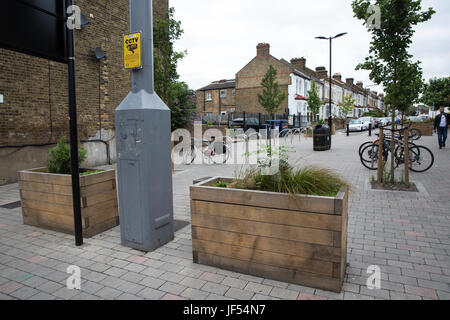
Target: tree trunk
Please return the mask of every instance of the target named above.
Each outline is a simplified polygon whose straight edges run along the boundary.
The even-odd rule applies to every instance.
[[[391,159],[390,178],[390,182],[393,184],[395,181],[395,158],[394,154],[395,150],[395,143],[394,139],[395,131],[394,133],[395,127],[395,121],[396,99],[395,95],[394,95],[391,108],[392,115],[391,116],[392,121],[391,144],[390,149]],[[396,80],[394,80],[394,88],[396,88]]]

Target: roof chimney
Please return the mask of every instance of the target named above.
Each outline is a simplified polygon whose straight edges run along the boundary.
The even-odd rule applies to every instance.
[[[351,86],[354,85],[354,79],[352,78],[347,78],[346,81],[347,85]]]
[[[333,75],[333,79],[337,80],[338,81],[342,82],[342,77],[340,73],[336,73]]]
[[[266,43],[259,43],[257,46],[257,56],[270,56],[270,44]]]
[[[301,70],[305,69],[306,65],[306,60],[303,56],[302,58],[295,58],[291,59],[291,64],[292,64],[297,68],[300,70]]]
[[[362,81],[358,81],[356,84],[357,86],[363,89],[363,82]]]
[[[321,66],[322,67],[317,67],[316,70],[317,75],[319,79],[323,79],[327,78],[328,75],[327,70],[325,67]]]

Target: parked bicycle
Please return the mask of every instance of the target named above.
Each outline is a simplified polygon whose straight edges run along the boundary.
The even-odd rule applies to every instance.
[[[409,169],[414,172],[424,172],[430,169],[434,163],[434,155],[429,149],[423,146],[417,145],[409,141],[408,142],[409,154],[408,158],[409,164]],[[392,132],[391,136],[385,136],[382,148],[383,161],[387,162],[391,149],[391,142],[394,138],[395,148],[394,153],[396,168],[405,163],[405,147],[404,140],[401,138],[406,128],[397,130],[384,129]],[[363,147],[360,153],[360,159],[362,164],[367,168],[371,170],[378,170],[378,158],[380,147],[379,139],[376,141]],[[401,133],[396,136],[396,132]]]
[[[394,137],[399,140],[404,140],[404,137],[403,132],[407,129],[405,128],[409,128],[409,136],[408,140],[411,141],[417,141],[421,139],[422,135],[421,131],[418,129],[414,128],[410,128],[410,126],[408,126],[398,130],[400,132]],[[362,144],[359,148],[358,154],[359,153],[360,155],[363,149],[363,148],[374,143],[378,143],[378,139],[374,140],[376,141],[369,141]],[[383,126],[385,127],[379,127],[386,130],[391,131],[387,126]],[[379,133],[375,135],[379,136]]]
[[[224,136],[226,137],[217,138],[213,137],[209,140],[201,140],[193,138],[191,142],[191,146],[190,150],[185,150],[183,154],[183,164],[189,165],[193,163],[198,154],[200,155],[210,163],[219,164],[225,164],[228,160],[231,154],[232,147],[233,141],[231,138]]]

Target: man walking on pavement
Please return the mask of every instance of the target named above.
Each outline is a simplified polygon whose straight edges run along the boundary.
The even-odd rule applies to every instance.
[[[441,149],[446,147],[446,142],[448,134],[448,127],[450,124],[450,114],[446,114],[444,111],[444,108],[440,108],[440,114],[435,118],[434,123],[434,129],[438,134],[439,148]]]

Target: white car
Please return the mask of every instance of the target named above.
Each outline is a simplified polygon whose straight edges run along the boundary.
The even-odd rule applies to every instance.
[[[369,124],[371,124],[372,129],[375,129],[375,122],[373,118],[374,117],[363,117],[358,119],[364,124],[365,128],[365,130],[368,130],[369,128]]]
[[[365,125],[362,121],[358,120],[351,120],[349,123],[349,130],[350,132],[359,131],[361,132],[365,130]]]
[[[388,119],[386,118],[379,118],[379,123],[378,127],[383,127],[388,125],[389,123]]]

